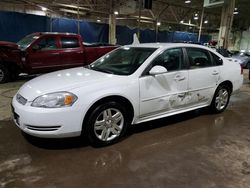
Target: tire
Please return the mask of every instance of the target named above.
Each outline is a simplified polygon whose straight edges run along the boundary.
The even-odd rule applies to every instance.
[[[250,61],[246,64],[246,68],[249,69],[250,69]]]
[[[222,112],[227,108],[229,101],[231,93],[231,91],[228,86],[224,85],[220,85],[216,90],[211,104],[210,107],[212,113],[220,113]]]
[[[126,109],[120,104],[114,101],[112,102],[108,102],[100,105],[95,108],[91,113],[87,121],[86,122],[86,133],[91,145],[98,147],[103,146],[105,146],[113,144],[119,141],[121,138],[126,132],[128,126],[129,120],[128,114],[126,113]]]
[[[10,77],[10,73],[6,66],[5,66],[1,64],[0,65],[0,83],[5,83],[9,81]]]

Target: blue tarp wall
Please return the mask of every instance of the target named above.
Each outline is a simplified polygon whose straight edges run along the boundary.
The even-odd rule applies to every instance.
[[[77,20],[61,18],[56,18],[50,19],[49,17],[13,12],[0,12],[0,40],[16,42],[25,36],[31,33],[36,32],[43,32],[47,31],[60,32],[65,32],[78,33],[78,24]],[[80,33],[83,38],[85,42],[108,42],[108,32],[109,28],[107,24],[95,23],[84,21],[80,21]],[[196,33],[182,32],[177,32],[159,31],[157,37],[157,42],[177,42],[184,41],[191,42],[196,42],[198,37]],[[123,45],[127,44],[131,44],[133,41],[133,34],[137,32],[137,28],[130,28],[126,26],[117,26],[116,28],[117,44]],[[155,31],[149,29],[145,29],[140,31],[140,43],[155,42],[156,38]],[[212,38],[207,35],[201,35],[201,43],[207,42]]]

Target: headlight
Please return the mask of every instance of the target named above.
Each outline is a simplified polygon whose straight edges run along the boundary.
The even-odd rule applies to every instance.
[[[38,97],[32,102],[31,106],[35,107],[52,108],[58,108],[63,107],[72,106],[77,99],[77,98],[74,94],[67,92],[57,92],[55,93],[51,93],[43,95]]]

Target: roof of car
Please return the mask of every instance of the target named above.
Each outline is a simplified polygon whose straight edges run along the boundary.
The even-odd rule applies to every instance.
[[[209,49],[208,47],[201,45],[196,44],[182,43],[142,43],[138,44],[126,45],[126,47],[140,47],[155,48],[164,48],[171,47],[169,48],[174,47],[196,47],[200,48]]]
[[[38,32],[33,34],[42,35],[78,35],[74,33],[70,33],[64,32],[66,33],[60,32]]]

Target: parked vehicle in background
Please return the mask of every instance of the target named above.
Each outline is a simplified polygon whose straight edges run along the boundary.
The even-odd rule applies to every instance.
[[[248,68],[249,70],[250,66],[250,52],[239,52],[237,53],[232,55],[232,58],[237,59],[240,64],[241,64],[243,68]]]
[[[80,35],[67,33],[34,33],[25,37],[17,43],[6,42],[0,41],[0,83],[7,82],[12,79],[15,79],[20,72],[30,74],[44,73],[73,67],[77,67],[89,64],[91,63],[103,55],[118,47],[116,46],[112,46],[102,45],[101,43],[93,45],[84,45],[83,41]]]
[[[208,48],[200,45],[171,43],[164,44],[158,43],[148,44],[128,45],[117,49],[107,54],[90,65],[80,68],[76,68],[59,71],[40,76],[24,84],[14,97],[12,102],[15,124],[23,131],[28,134],[39,137],[65,137],[78,136],[82,133],[86,135],[93,145],[108,145],[116,142],[125,134],[127,127],[131,124],[136,124],[185,112],[208,106],[214,113],[221,113],[226,109],[231,94],[242,87],[243,78],[241,67],[238,63],[229,60]]]

